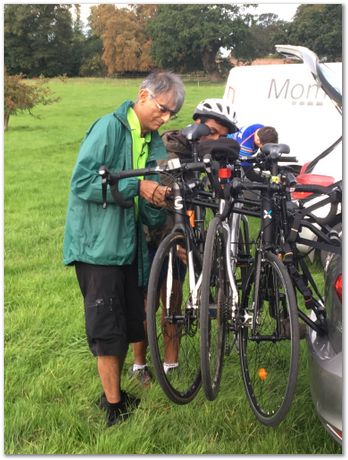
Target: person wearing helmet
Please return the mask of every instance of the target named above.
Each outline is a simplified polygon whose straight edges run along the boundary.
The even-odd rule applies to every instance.
[[[197,105],[192,118],[197,122],[204,123],[211,128],[211,134],[205,138],[200,139],[202,140],[215,140],[220,137],[230,135],[238,131],[236,124],[235,114],[232,110],[230,106],[225,100],[216,98],[214,98],[204,100]]]
[[[230,106],[225,100],[217,98],[210,98],[200,102],[195,109],[192,117],[195,124],[204,123],[211,129],[209,135],[200,137],[199,142],[210,141],[216,141],[220,138],[226,138],[227,135],[232,134],[238,131],[236,124],[235,115]],[[192,159],[192,155],[191,144],[181,132],[180,130],[168,131],[161,135],[167,151],[167,159],[179,158],[182,160],[188,160]],[[151,383],[152,376],[146,362],[146,358],[147,340],[133,344],[133,351],[134,363],[129,370],[129,375],[135,377],[145,388]],[[173,227],[173,223],[170,215],[168,215],[166,224],[162,227],[152,231],[148,230],[148,246],[152,257],[153,257],[161,240],[165,237]],[[172,349],[166,354],[170,357],[164,365],[165,373],[174,369],[178,366],[177,360],[173,357],[177,356],[177,350]],[[185,274],[179,274],[180,277]]]
[[[192,117],[195,124],[203,123],[210,128],[210,134],[206,136],[202,136],[199,141],[203,142],[207,140],[212,141],[232,134],[238,131],[236,124],[235,115],[232,111],[230,106],[225,100],[216,98],[210,98],[200,102],[195,109]],[[192,159],[191,143],[182,134],[180,130],[173,130],[162,133],[162,139],[166,147],[168,155],[168,159],[177,158],[189,160]]]

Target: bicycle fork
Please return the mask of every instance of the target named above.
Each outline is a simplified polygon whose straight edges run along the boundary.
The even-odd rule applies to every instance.
[[[173,231],[177,230],[181,231],[186,238],[187,254],[187,265],[189,280],[189,291],[190,293],[186,307],[189,310],[197,311],[199,306],[199,291],[202,280],[202,270],[197,280],[195,280],[195,269],[192,243],[189,236],[186,231],[187,227],[185,221],[186,217],[180,187],[176,184],[174,184],[173,189],[175,216],[175,222]],[[167,278],[166,283],[166,306],[167,316],[169,315],[170,307],[170,296],[172,291],[173,281],[173,277],[174,275],[172,270],[173,254],[171,251],[169,255]]]

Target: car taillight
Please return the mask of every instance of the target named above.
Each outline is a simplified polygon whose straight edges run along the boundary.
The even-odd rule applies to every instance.
[[[340,300],[342,304],[342,274],[341,274],[337,277],[334,287],[335,285],[335,290],[337,294],[340,299]]]

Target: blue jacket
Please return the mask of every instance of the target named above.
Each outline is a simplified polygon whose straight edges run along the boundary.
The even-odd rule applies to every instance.
[[[231,138],[237,141],[240,145],[240,156],[250,156],[257,152],[258,148],[254,142],[254,135],[256,131],[261,128],[265,126],[261,124],[254,124],[252,125],[246,126],[239,129],[239,131],[233,134],[229,134],[227,137]],[[248,163],[243,163],[246,164]]]

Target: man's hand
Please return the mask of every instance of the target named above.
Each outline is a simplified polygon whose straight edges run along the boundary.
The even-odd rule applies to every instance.
[[[140,180],[140,196],[156,206],[166,206],[166,195],[170,192],[170,188],[166,186],[161,186],[158,182],[150,180]]]

